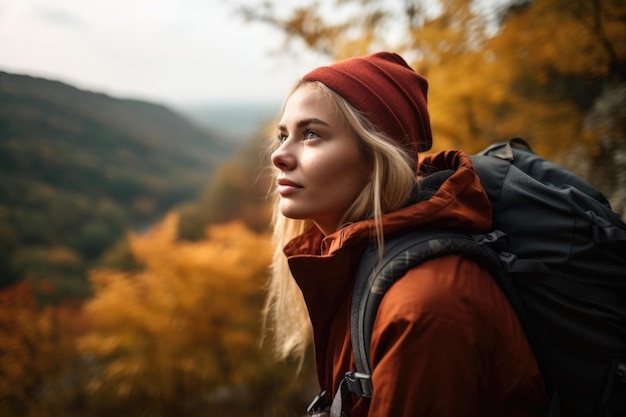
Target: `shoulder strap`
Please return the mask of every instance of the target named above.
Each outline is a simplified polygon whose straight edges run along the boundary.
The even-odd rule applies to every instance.
[[[490,250],[483,244],[479,243],[478,239],[498,241],[499,237],[494,234],[476,236],[452,230],[418,230],[386,240],[382,259],[379,259],[376,244],[371,245],[362,256],[353,294],[351,317],[351,334],[356,372],[347,373],[348,390],[359,396],[368,397],[372,395],[370,356],[370,340],[376,313],[384,295],[394,282],[405,274],[408,269],[427,260],[450,254],[460,254],[471,258],[484,265],[502,280],[504,276],[501,262],[495,251]]]

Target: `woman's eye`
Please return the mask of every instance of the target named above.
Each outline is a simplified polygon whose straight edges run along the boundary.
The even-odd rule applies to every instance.
[[[284,143],[287,139],[287,135],[280,133],[277,136],[277,138],[280,143]]]
[[[304,137],[305,140],[310,140],[318,138],[319,136],[316,132],[309,130],[305,132]]]

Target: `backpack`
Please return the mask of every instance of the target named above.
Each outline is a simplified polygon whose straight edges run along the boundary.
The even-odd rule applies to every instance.
[[[351,316],[351,334],[356,369],[347,373],[333,401],[330,416],[341,416],[341,399],[349,392],[364,397],[372,396],[369,355],[371,333],[377,308],[388,288],[410,268],[428,259],[449,254],[463,254],[487,267],[512,305],[528,338],[551,396],[549,417],[607,417],[626,416],[626,225],[598,190],[569,171],[536,155],[524,140],[517,138],[509,141],[492,145],[471,159],[492,204],[493,212],[493,230],[489,233],[472,235],[452,230],[419,230],[385,240],[382,262],[378,256],[375,242],[368,248],[362,257],[355,285]]]

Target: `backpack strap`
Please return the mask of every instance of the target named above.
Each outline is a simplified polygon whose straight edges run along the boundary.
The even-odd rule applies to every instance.
[[[497,283],[506,295],[525,331],[530,344],[534,348],[536,344],[524,306],[513,284],[506,273],[505,265],[515,261],[515,256],[505,251],[501,246],[506,247],[506,236],[500,231],[474,235],[449,229],[429,229],[414,231],[385,240],[383,256],[379,259],[377,246],[373,243],[363,254],[356,278],[351,311],[351,336],[355,361],[355,370],[347,372],[333,400],[330,417],[340,417],[342,400],[349,393],[366,398],[372,397],[373,391],[371,378],[370,349],[371,335],[376,314],[383,297],[389,288],[411,268],[425,261],[446,255],[455,254],[468,257],[488,269]],[[558,397],[553,391],[551,406],[550,417],[560,416]],[[551,384],[546,379],[546,384],[552,393]],[[537,361],[542,359],[536,353]]]
[[[458,254],[470,257],[490,270],[499,281],[505,280],[501,261],[497,253],[489,248],[485,241],[490,241],[496,246],[502,236],[496,232],[486,235],[473,235],[453,230],[434,229],[436,230],[417,230],[385,240],[383,256],[379,259],[377,246],[373,244],[364,252],[356,279],[352,303],[351,318],[351,333],[355,364],[355,371],[347,373],[347,387],[350,392],[362,397],[371,397],[373,391],[371,382],[370,347],[371,336],[376,313],[384,295],[394,282],[405,274],[408,269],[427,260],[451,254]]]

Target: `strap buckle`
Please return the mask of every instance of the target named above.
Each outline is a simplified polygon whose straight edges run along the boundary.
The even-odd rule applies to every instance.
[[[327,392],[328,391],[324,390],[318,394],[309,405],[306,410],[309,416],[319,416],[325,413],[327,413],[330,407],[330,401],[327,397]]]
[[[354,394],[360,397],[370,398],[372,395],[373,388],[372,390],[371,376],[370,375],[355,371],[350,371],[345,374],[345,379],[348,390]]]

